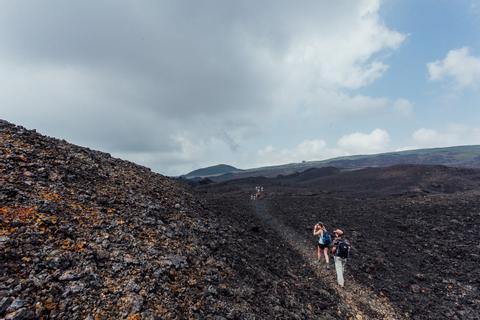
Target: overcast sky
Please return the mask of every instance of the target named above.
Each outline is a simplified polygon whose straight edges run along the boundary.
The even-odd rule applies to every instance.
[[[14,1],[0,0],[0,118],[82,145],[108,152],[115,156],[134,161],[166,175],[181,174],[200,167],[223,163],[243,168],[329,158],[341,155],[373,153],[403,149],[480,143],[480,0],[474,0],[301,0],[291,1],[269,0],[208,0],[198,1],[170,0]]]

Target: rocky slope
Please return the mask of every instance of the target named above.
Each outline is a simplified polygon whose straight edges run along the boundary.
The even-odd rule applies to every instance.
[[[47,317],[66,319],[137,317],[192,315],[201,308],[204,283],[197,283],[210,267],[205,262],[211,252],[197,244],[203,233],[211,234],[202,218],[202,209],[192,197],[168,179],[139,166],[112,158],[107,154],[78,147],[62,141],[46,138],[34,132],[2,122],[0,126],[0,197],[1,293],[0,315],[15,318]]]
[[[329,289],[298,253],[283,242],[276,232],[259,227],[255,219],[243,216],[252,209],[249,203],[235,203],[225,212],[213,203],[210,209],[200,202],[181,184],[135,164],[112,158],[107,154],[72,145],[0,120],[0,318],[11,319],[331,319],[342,319],[355,316],[355,310],[341,300],[334,290]]]

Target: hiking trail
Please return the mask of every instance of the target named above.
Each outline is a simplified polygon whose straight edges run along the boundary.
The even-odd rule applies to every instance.
[[[356,281],[349,272],[349,268],[347,263],[345,275],[345,287],[341,288],[336,281],[336,272],[332,257],[330,264],[330,268],[327,269],[323,258],[320,264],[316,262],[316,254],[315,249],[311,244],[311,234],[300,234],[296,231],[278,219],[269,212],[266,198],[253,201],[254,212],[261,222],[266,226],[276,231],[284,240],[289,246],[303,257],[306,265],[305,266],[311,269],[317,277],[321,279],[342,298],[350,308],[352,313],[355,317],[350,319],[371,319],[400,320],[407,319],[390,302],[386,296],[380,296]]]

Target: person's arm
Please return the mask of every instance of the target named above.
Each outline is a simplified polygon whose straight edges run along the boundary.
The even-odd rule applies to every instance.
[[[334,256],[336,251],[336,250],[338,242],[339,241],[334,240],[332,244],[331,251]]]
[[[320,234],[321,230],[318,225],[315,225],[314,228],[313,235],[315,236],[319,234]]]

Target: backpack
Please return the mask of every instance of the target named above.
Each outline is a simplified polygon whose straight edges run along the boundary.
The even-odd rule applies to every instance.
[[[322,241],[323,239],[323,244],[325,245],[329,245],[331,242],[331,235],[327,232],[329,231],[324,230],[323,232]]]
[[[350,245],[344,240],[340,240],[337,245],[337,247],[335,252],[335,256],[346,259],[349,255]]]

